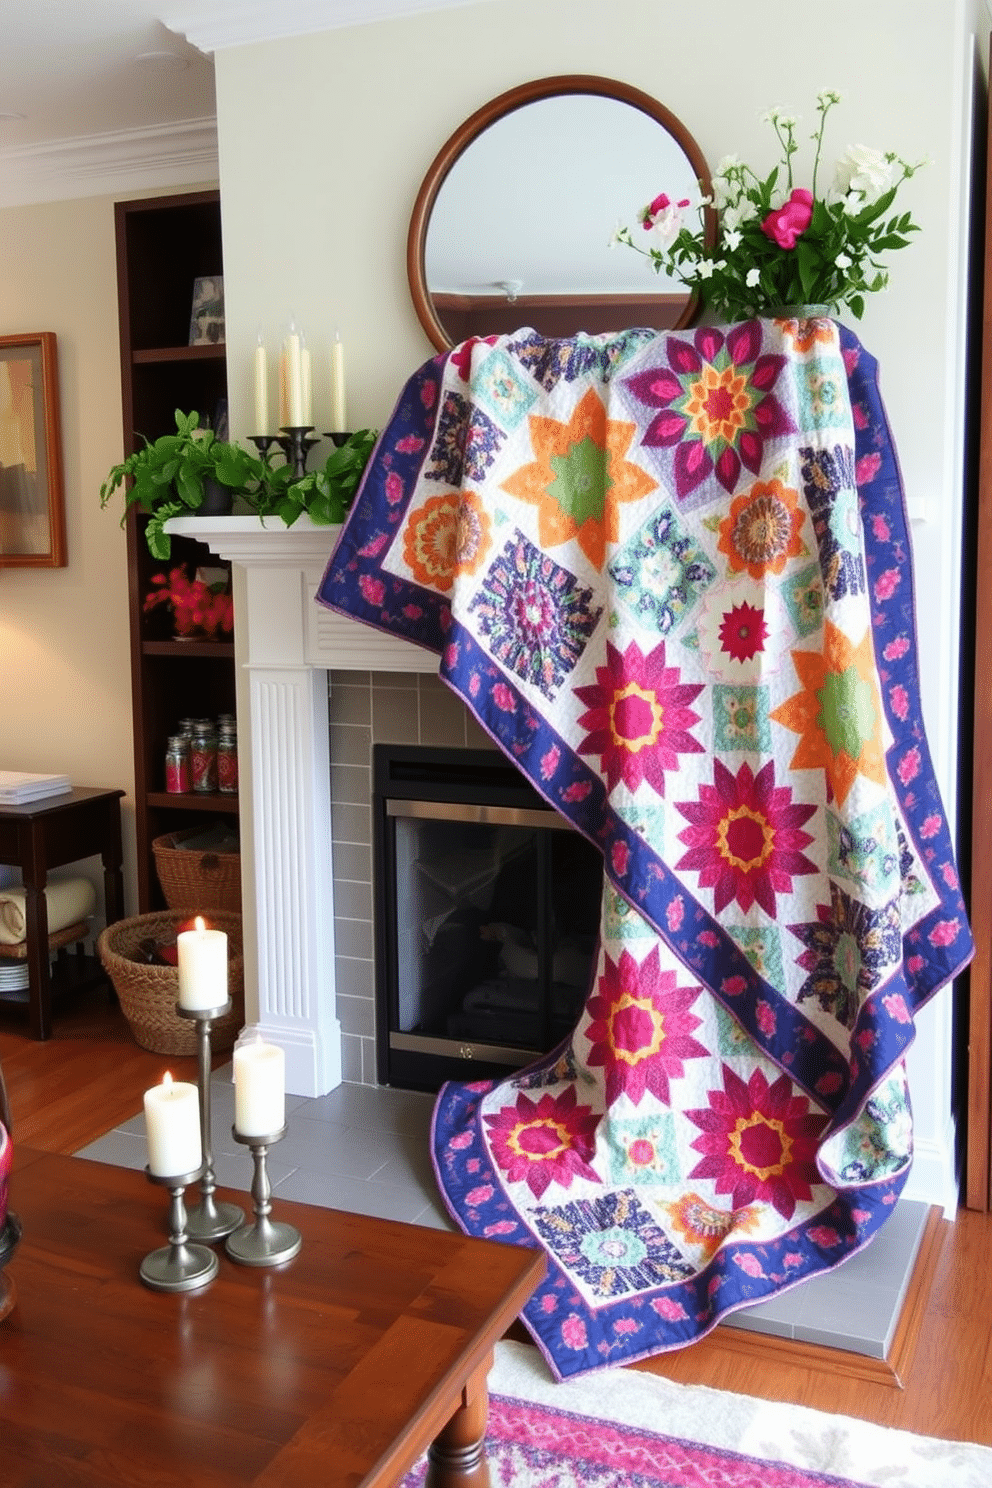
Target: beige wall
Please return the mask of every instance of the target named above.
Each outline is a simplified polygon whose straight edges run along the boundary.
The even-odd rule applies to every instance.
[[[99,509],[99,487],[111,464],[120,458],[122,441],[113,208],[109,198],[97,198],[0,210],[0,327],[4,333],[52,331],[57,335],[62,422],[68,562],[61,570],[0,567],[0,768],[68,773],[75,783],[133,789],[125,540],[115,513]],[[133,886],[133,831],[125,830],[128,883]],[[99,883],[98,863],[85,867]]]

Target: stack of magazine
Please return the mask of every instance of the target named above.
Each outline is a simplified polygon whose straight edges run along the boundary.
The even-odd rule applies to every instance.
[[[27,804],[46,797],[69,793],[72,789],[71,780],[66,775],[44,774],[0,770],[0,807]]]

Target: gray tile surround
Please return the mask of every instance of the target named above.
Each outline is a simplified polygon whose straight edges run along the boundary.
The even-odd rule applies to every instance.
[[[334,670],[329,673],[329,729],[331,769],[332,858],[335,890],[336,982],[342,1028],[342,1067],[345,1081],[373,1086],[376,1080],[375,1057],[371,835],[371,749],[374,742],[444,747],[493,748],[492,742],[476,723],[463,703],[435,675]]]
[[[358,1083],[346,1083],[320,1098],[287,1097],[288,1134],[270,1153],[268,1164],[276,1219],[280,1198],[439,1228],[454,1229],[436,1187],[429,1154],[429,1135],[434,1096]],[[801,1284],[767,1303],[732,1315],[725,1326],[844,1349],[877,1359],[887,1358],[928,1212],[926,1204],[902,1200],[874,1242],[839,1269]],[[212,1141],[216,1178],[221,1185],[249,1193],[253,1172],[250,1154],[232,1139],[233,1089],[229,1065],[214,1073],[211,1089]],[[143,1115],[138,1115],[80,1151],[77,1156],[142,1171],[147,1161]]]

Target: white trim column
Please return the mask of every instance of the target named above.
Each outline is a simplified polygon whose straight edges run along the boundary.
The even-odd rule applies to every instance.
[[[198,539],[232,564],[235,605],[235,655],[238,674],[239,754],[246,1018],[286,1052],[287,1091],[298,1095],[319,1096],[341,1083],[341,1037],[336,1005],[327,674],[329,669],[437,671],[437,658],[419,647],[371,631],[366,626],[321,608],[313,600],[340,529],[316,526],[303,516],[288,530],[279,520],[253,517],[173,518],[166,530]]]

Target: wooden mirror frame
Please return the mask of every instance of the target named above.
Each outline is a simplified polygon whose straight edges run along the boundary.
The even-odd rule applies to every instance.
[[[32,365],[31,402],[30,412],[39,486],[36,505],[28,514],[33,519],[45,519],[45,549],[31,549],[24,543],[18,546],[18,517],[15,512],[8,525],[9,531],[0,531],[0,566],[37,567],[66,567],[66,533],[57,359],[57,336],[52,331],[30,334],[0,336],[0,362],[29,361]],[[5,519],[0,507],[0,523]]]
[[[571,94],[589,94],[612,98],[642,111],[664,128],[687,157],[706,197],[713,193],[708,165],[695,139],[675,115],[652,96],[628,84],[595,75],[576,74],[536,79],[502,93],[478,109],[452,134],[431,163],[415,200],[407,240],[407,270],[411,295],[418,318],[433,346],[442,353],[453,346],[436,313],[426,276],[426,240],[432,210],[440,189],[452,168],[470,144],[498,120],[537,100]],[[698,297],[690,293],[684,310],[672,327],[678,330],[691,322],[696,311]],[[705,242],[712,246],[716,236],[716,214],[711,206],[704,211]]]

